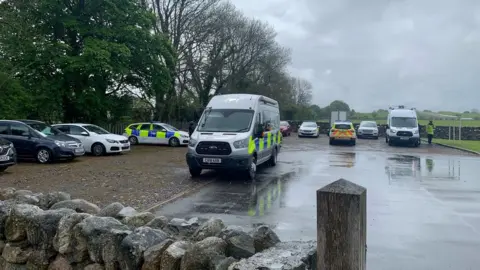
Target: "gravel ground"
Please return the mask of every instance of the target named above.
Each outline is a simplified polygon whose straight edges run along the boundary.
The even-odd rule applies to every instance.
[[[185,160],[186,147],[173,148],[165,146],[142,145],[132,147],[132,151],[126,154],[100,157],[85,156],[74,161],[43,165],[32,163],[21,163],[8,169],[5,173],[0,174],[0,188],[13,187],[17,189],[26,189],[36,192],[63,191],[70,193],[72,197],[85,199],[102,206],[117,201],[127,206],[131,206],[140,209],[145,209],[158,203],[168,199],[181,192],[198,186],[214,178],[214,174],[208,173],[198,180],[191,180]],[[361,151],[378,151],[395,153],[422,154],[462,155],[472,155],[467,153],[436,145],[428,145],[422,144],[420,148],[397,147],[388,147],[383,139],[375,140],[358,140],[355,147],[345,146],[342,150]],[[295,133],[290,137],[284,138],[284,146],[281,152],[319,150],[331,151],[343,146],[329,146],[327,137],[323,135],[319,139],[307,138],[298,138]]]
[[[21,163],[8,169],[5,173],[0,175],[0,188],[13,187],[17,189],[26,189],[36,192],[63,191],[69,193],[75,198],[82,198],[102,206],[117,201],[127,206],[143,209],[170,198],[178,193],[202,184],[208,180],[208,176],[195,181],[191,179],[185,162],[186,147],[173,148],[165,146],[133,146],[131,151],[125,154],[99,157],[87,156],[81,157],[72,162],[63,162],[45,165],[30,163]]]

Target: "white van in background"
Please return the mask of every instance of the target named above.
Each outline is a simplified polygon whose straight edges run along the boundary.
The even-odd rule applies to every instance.
[[[390,146],[398,144],[406,144],[413,145],[417,147],[421,144],[420,138],[419,127],[417,114],[414,108],[407,109],[403,106],[399,106],[396,108],[390,108],[387,120],[386,133],[386,141]]]
[[[271,166],[276,166],[278,153],[281,147],[282,137],[280,130],[280,114],[278,102],[265,96],[245,94],[216,95],[211,99],[203,113],[190,140],[186,160],[192,177],[199,176],[203,169],[224,170],[236,170],[245,172],[250,179],[255,178],[257,166],[268,161]]]

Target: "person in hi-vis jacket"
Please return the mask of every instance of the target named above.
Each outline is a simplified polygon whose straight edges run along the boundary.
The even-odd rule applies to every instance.
[[[435,127],[432,121],[429,121],[429,122],[426,128],[427,132],[428,142],[430,145],[432,142],[432,140],[434,135],[434,131]]]

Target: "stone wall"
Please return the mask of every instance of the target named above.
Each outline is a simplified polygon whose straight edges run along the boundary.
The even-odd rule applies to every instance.
[[[219,219],[200,220],[194,217],[187,220],[175,218],[171,219],[161,216],[155,216],[149,212],[138,212],[134,209],[115,202],[101,209],[96,205],[81,199],[72,199],[70,195],[62,192],[54,192],[46,194],[35,194],[30,191],[7,188],[0,191],[0,269],[91,270],[152,270],[156,269],[169,270],[230,270],[271,269],[273,263],[282,269],[315,269],[314,263],[316,242],[282,242],[271,228],[263,224],[248,231],[241,227],[227,226]]]
[[[480,140],[480,127],[462,127],[461,134],[462,140]],[[437,126],[435,130],[435,138],[445,139],[449,139],[449,129],[452,129],[447,126]],[[318,122],[317,124],[320,126],[321,134],[327,134],[330,128],[330,124],[327,122]],[[288,121],[291,125],[294,132],[297,132],[298,128],[302,122],[301,121],[295,122],[297,121]],[[385,125],[379,125],[379,136],[385,136]],[[421,125],[420,130],[422,137],[427,137],[426,131],[426,127]],[[458,127],[455,128],[456,137],[458,140]],[[360,122],[353,122],[355,127]],[[453,135],[453,128],[451,131]]]

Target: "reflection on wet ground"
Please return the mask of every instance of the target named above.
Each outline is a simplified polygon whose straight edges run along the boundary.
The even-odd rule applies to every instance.
[[[255,183],[221,180],[196,194],[160,209],[159,214],[170,216],[187,217],[191,216],[204,217],[216,216],[222,218],[226,223],[247,226],[260,223],[272,225],[283,240],[307,240],[316,239],[316,216],[315,191],[327,184],[340,178],[345,178],[367,188],[368,234],[368,270],[407,269],[411,270],[422,269],[478,269],[480,258],[477,253],[480,248],[480,184],[476,174],[480,159],[475,157],[450,156],[410,152],[402,154],[384,152],[360,151],[342,147],[337,149],[331,148],[327,151],[292,151],[281,155],[277,167],[263,169]]]

